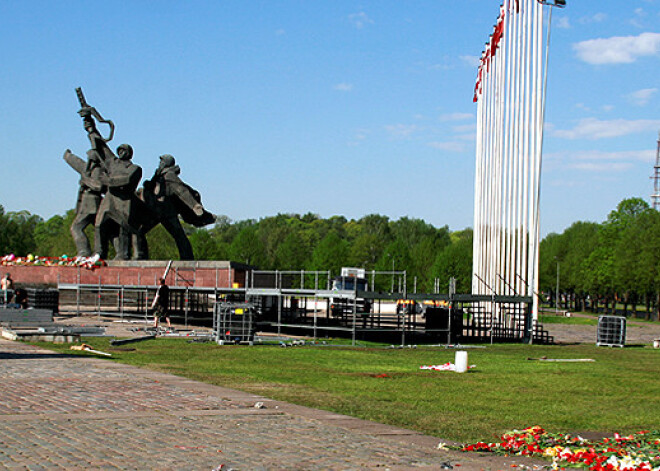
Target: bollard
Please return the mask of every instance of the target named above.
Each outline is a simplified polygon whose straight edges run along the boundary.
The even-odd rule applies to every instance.
[[[455,371],[459,373],[465,373],[468,369],[468,356],[467,351],[456,351],[455,358]]]

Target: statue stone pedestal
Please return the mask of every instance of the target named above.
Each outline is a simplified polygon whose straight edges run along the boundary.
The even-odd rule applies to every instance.
[[[57,287],[62,284],[73,285],[78,284],[124,286],[155,286],[163,275],[169,262],[149,260],[147,261],[108,261],[107,266],[97,267],[92,270],[83,267],[69,266],[10,265],[1,267],[4,272],[9,272],[17,284],[24,285]],[[213,288],[244,288],[247,274],[251,267],[236,262],[226,261],[173,261],[167,276],[167,282],[170,287],[181,286]]]

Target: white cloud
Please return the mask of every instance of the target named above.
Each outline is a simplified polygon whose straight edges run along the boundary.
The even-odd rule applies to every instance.
[[[586,118],[581,120],[573,129],[567,130],[554,130],[553,134],[557,137],[568,139],[588,139],[593,140],[616,137],[647,131],[654,130],[660,127],[660,120],[627,120],[623,119],[609,120],[599,120],[595,118]]]
[[[634,167],[640,163],[649,165],[655,160],[655,154],[653,150],[631,151],[620,151],[608,152],[595,150],[593,151],[585,151],[560,153],[551,153],[544,155],[544,160],[549,160],[552,164],[552,168],[563,171],[567,168],[592,172],[610,172],[623,171]]]
[[[393,137],[398,138],[407,138],[419,130],[419,127],[415,125],[399,124],[393,125],[386,125],[385,128],[388,133]]]
[[[460,140],[475,143],[476,141],[476,136],[477,138],[476,132],[472,132],[472,133],[461,134],[457,134],[455,137]]]
[[[460,60],[469,66],[477,68],[479,66],[480,60],[480,56],[464,55],[459,56]]]
[[[557,29],[570,29],[571,25],[568,17],[565,16],[560,18],[559,19],[556,24]]]
[[[628,163],[606,162],[600,162],[596,163],[590,162],[582,162],[569,165],[569,168],[580,170],[596,172],[617,172],[626,170],[632,167],[632,165]]]
[[[360,12],[349,15],[348,20],[358,29],[362,29],[366,25],[370,24],[374,24],[374,21],[369,18],[365,12]]]
[[[587,161],[623,161],[629,163],[636,161],[647,162],[653,161],[654,157],[654,152],[651,150],[642,150],[640,151],[614,151],[610,152],[600,151],[583,151],[573,154],[573,158],[576,160]]]
[[[468,124],[455,126],[451,129],[455,132],[458,133],[476,133],[476,123],[472,123]]]
[[[281,36],[286,34],[286,30],[283,29],[279,29],[275,31],[275,33],[277,36]]]
[[[453,152],[464,152],[466,149],[466,145],[464,142],[452,141],[446,142],[429,142],[429,146],[435,149]]]
[[[648,104],[653,96],[658,92],[658,88],[649,88],[645,89],[638,90],[626,96],[633,104],[640,106],[644,106]]]
[[[647,14],[644,9],[640,7],[641,8],[636,8],[634,11],[635,17],[629,21],[630,24],[638,28],[642,28],[644,23],[644,21],[643,21],[647,16]]]
[[[587,16],[580,18],[579,22],[582,24],[587,24],[598,23],[602,22],[607,19],[607,14],[600,12],[591,16]]]
[[[356,129],[353,137],[347,144],[348,146],[353,147],[360,145],[363,142],[367,140],[371,132],[369,129]]]
[[[607,64],[630,63],[635,61],[640,57],[654,55],[660,53],[660,33],[656,33],[646,32],[636,36],[615,37],[594,39],[580,42],[573,45],[573,49],[576,51],[578,58],[590,64]]]
[[[349,92],[353,90],[353,85],[348,83],[340,83],[335,85],[334,85],[333,89],[339,91],[345,92]]]
[[[438,63],[426,66],[425,67],[429,70],[451,70],[455,67],[454,66],[448,63]]]
[[[462,121],[472,119],[474,118],[474,114],[470,113],[465,113],[455,112],[457,113],[444,114],[439,117],[440,121]]]

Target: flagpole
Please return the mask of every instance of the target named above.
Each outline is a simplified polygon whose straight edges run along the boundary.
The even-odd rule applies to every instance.
[[[515,121],[515,160],[516,166],[514,175],[516,181],[515,204],[515,239],[516,245],[515,254],[516,266],[515,270],[518,284],[520,284],[522,257],[522,194],[523,156],[521,151],[522,147],[522,117],[521,106],[523,99],[522,90],[523,76],[523,72],[521,63],[522,59],[522,43],[523,27],[520,0],[519,0],[517,13],[515,34],[516,42],[516,57],[515,61],[516,75],[516,95],[515,100],[516,104],[515,111],[516,116]]]

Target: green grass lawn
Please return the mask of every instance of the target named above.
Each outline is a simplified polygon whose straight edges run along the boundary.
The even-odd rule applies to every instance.
[[[549,315],[543,315],[539,317],[539,321],[543,324],[561,324],[584,325],[591,325],[596,326],[598,323],[598,317],[579,317],[573,316],[569,317]]]
[[[273,346],[218,346],[212,343],[190,343],[181,339],[158,339],[113,348],[105,338],[89,338],[84,341],[96,349],[113,353],[114,360],[300,404],[412,429],[446,439],[460,441],[489,440],[510,429],[539,425],[548,430],[566,432],[632,432],[644,429],[660,429],[660,351],[643,347],[612,348],[583,345],[560,346],[498,345],[468,349],[469,362],[477,367],[464,374],[420,370],[419,366],[454,362],[455,350],[424,347],[413,349],[363,348],[309,346],[284,348]],[[573,363],[530,360],[544,356],[552,359],[591,358],[596,362]],[[48,348],[69,352],[69,347],[39,344]]]

